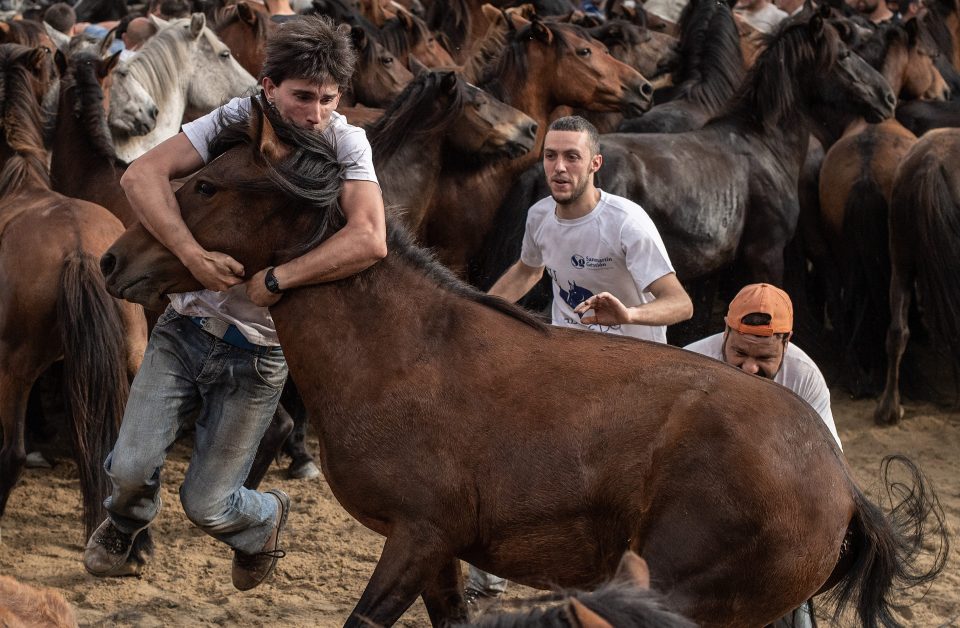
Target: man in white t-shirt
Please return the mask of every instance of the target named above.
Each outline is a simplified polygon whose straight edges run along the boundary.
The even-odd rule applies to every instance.
[[[750,374],[768,378],[791,390],[808,403],[820,416],[827,430],[842,451],[842,447],[832,415],[829,390],[819,369],[806,353],[790,342],[792,334],[793,314],[792,302],[786,292],[769,284],[761,283],[748,285],[741,290],[729,305],[725,331],[688,345],[685,349],[725,362]],[[777,622],[775,626],[804,628],[812,625],[809,606],[805,604]]]
[[[355,55],[348,36],[325,17],[306,17],[281,24],[268,40],[261,80],[263,106],[293,125],[322,133],[334,146],[345,169],[339,199],[347,224],[310,252],[281,265],[264,269],[246,269],[228,254],[205,250],[193,237],[183,220],[169,181],[196,171],[210,158],[209,145],[225,122],[248,115],[251,99],[238,99],[183,127],[183,132],[154,148],[131,164],[120,182],[141,223],[185,265],[206,290],[175,295],[152,332],[142,366],[133,383],[117,443],[104,464],[113,484],[105,505],[109,515],[87,542],[83,566],[95,576],[138,574],[145,558],[132,548],[159,510],[160,471],[182,421],[196,414],[195,450],[179,493],[185,513],[198,527],[234,548],[233,586],[246,591],[262,583],[283,554],[279,541],[289,508],[289,499],[281,490],[258,492],[242,487],[260,440],[276,408],[288,372],[268,307],[279,300],[284,290],[348,277],[370,266],[387,254],[384,208],[366,135],[334,111],[354,69]]]
[[[552,194],[529,209],[520,259],[494,284],[489,293],[514,302],[524,296],[547,271],[553,286],[552,321],[555,325],[629,336],[655,342],[666,343],[666,325],[689,319],[693,312],[692,303],[678,280],[655,224],[641,207],[626,199],[602,191],[594,185],[594,176],[602,164],[597,129],[578,115],[556,119],[546,133],[542,165]],[[465,593],[468,604],[482,597],[494,597],[505,591],[506,581],[471,566]]]

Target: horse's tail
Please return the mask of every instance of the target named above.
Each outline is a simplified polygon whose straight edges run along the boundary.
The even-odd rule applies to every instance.
[[[884,341],[889,321],[888,297],[890,281],[890,261],[887,224],[889,211],[887,199],[875,180],[861,179],[854,184],[847,197],[842,226],[846,275],[843,287],[842,330],[847,343],[845,349],[849,361],[871,374],[880,374],[885,360]],[[868,388],[879,382],[866,382]]]
[[[115,440],[129,390],[126,365],[125,331],[119,305],[107,292],[96,260],[86,252],[78,251],[67,255],[61,272],[57,311],[64,351],[64,387],[73,426],[72,438],[84,507],[84,523],[87,538],[105,516],[102,501],[108,493],[109,483],[102,464]]]
[[[950,176],[944,164],[938,163],[934,166],[920,167],[915,174],[918,180],[910,187],[915,193],[909,204],[916,231],[914,246],[923,248],[915,256],[919,299],[922,304],[926,324],[939,342],[947,345],[955,361],[960,362],[960,284],[957,280],[960,275],[960,257],[956,253],[960,240],[960,208],[952,196]]]
[[[944,524],[944,514],[937,497],[919,468],[902,454],[884,457],[881,466],[881,474],[891,510],[886,514],[854,485],[855,513],[848,528],[845,553],[851,557],[851,564],[836,586],[827,594],[827,598],[836,604],[835,621],[853,597],[857,600],[856,607],[860,625],[866,628],[901,626],[892,613],[894,606],[891,595],[932,581],[944,568],[949,548],[949,540]],[[926,541],[932,538],[939,544],[929,566],[917,564]],[[908,483],[891,480],[891,465],[894,461],[904,467],[909,477]]]

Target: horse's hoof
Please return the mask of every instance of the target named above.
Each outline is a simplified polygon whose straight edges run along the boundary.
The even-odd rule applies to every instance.
[[[295,467],[291,466],[287,473],[289,478],[296,479],[313,479],[319,477],[321,473],[317,466],[312,460],[309,460]]]

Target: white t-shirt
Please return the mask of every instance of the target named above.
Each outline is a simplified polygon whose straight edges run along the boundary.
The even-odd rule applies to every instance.
[[[842,447],[832,415],[829,390],[819,369],[807,354],[794,344],[788,343],[780,370],[774,378],[775,382],[791,390],[808,403],[820,416],[841,449]],[[683,347],[686,349],[724,362],[723,349],[724,333],[719,333]]]
[[[783,11],[771,2],[766,5],[758,11],[752,11],[736,10],[737,15],[741,17],[751,26],[763,33],[770,33],[776,29],[780,22],[789,17],[787,13]]]
[[[172,307],[180,314],[188,316],[214,317],[235,325],[247,340],[254,344],[265,346],[280,346],[274,323],[268,309],[254,304],[247,297],[245,287],[241,284],[222,292],[204,290],[169,295]],[[378,182],[373,165],[371,148],[363,129],[349,125],[344,115],[334,112],[324,134],[335,147],[338,160],[346,166],[343,178],[347,180],[364,180]],[[228,120],[241,119],[249,113],[250,99],[245,97],[233,99],[222,107],[184,125],[182,130],[206,164],[210,160],[209,145],[219,132],[224,112]]]
[[[661,238],[652,220],[640,206],[624,198],[601,191],[600,201],[588,215],[572,220],[559,219],[556,215],[556,203],[550,196],[540,201],[529,209],[520,260],[531,268],[545,266],[553,284],[552,320],[555,325],[619,334],[662,343],[666,342],[666,326],[622,325],[611,326],[583,325],[573,309],[589,297],[604,291],[610,292],[629,307],[652,302],[656,297],[645,291],[651,283],[674,271]]]

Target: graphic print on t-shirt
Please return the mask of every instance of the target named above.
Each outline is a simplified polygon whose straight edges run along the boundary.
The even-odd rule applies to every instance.
[[[560,298],[573,310],[581,303],[594,295],[589,289],[579,286],[574,282],[567,280],[567,290],[561,286],[555,270],[547,269],[550,275],[557,288]],[[572,324],[578,323],[592,330],[605,332],[611,329],[619,329],[621,325],[607,326],[596,324],[585,325],[580,321],[575,321],[568,318],[567,321]],[[583,259],[581,256],[574,256],[573,260],[579,257]],[[578,316],[582,319],[582,313]]]

